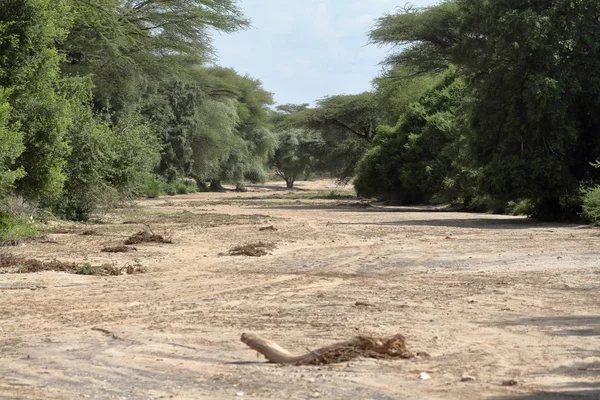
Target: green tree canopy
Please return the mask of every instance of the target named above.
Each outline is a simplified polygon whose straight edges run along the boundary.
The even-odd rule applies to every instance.
[[[24,176],[16,182],[17,190],[26,197],[34,200],[57,197],[61,192],[65,177],[63,170],[69,147],[64,135],[70,124],[69,109],[72,101],[67,94],[60,90],[62,79],[59,74],[59,65],[62,59],[54,44],[65,39],[70,25],[69,10],[64,0],[4,0],[0,9],[0,88],[8,89],[8,96],[7,100],[12,110],[9,123],[18,126],[23,135],[24,150],[16,161],[17,168],[25,172]]]
[[[600,27],[597,17],[600,13],[600,0],[580,1],[560,0],[554,1],[454,0],[424,9],[411,9],[381,18],[370,36],[374,42],[409,46],[404,50],[390,56],[387,61],[391,65],[403,65],[423,71],[439,70],[451,63],[464,75],[472,98],[469,143],[473,160],[482,168],[480,188],[491,195],[505,200],[523,198],[533,199],[538,217],[554,218],[577,200],[581,182],[599,182],[599,172],[589,164],[600,156]]]

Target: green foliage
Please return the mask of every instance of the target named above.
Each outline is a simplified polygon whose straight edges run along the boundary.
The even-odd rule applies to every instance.
[[[303,107],[297,108],[300,112],[288,115],[281,123],[284,127],[294,126],[316,132],[320,135],[321,146],[313,146],[314,155],[318,162],[317,170],[328,172],[342,181],[347,181],[352,178],[356,164],[370,147],[379,123],[379,114],[377,101],[374,93],[365,92],[357,95],[346,95],[330,96],[317,101],[317,107],[313,109]]]
[[[469,203],[472,196],[471,181],[474,173],[468,169],[464,155],[464,126],[461,118],[465,96],[465,87],[463,81],[450,72],[439,85],[424,94],[418,102],[412,103],[395,128],[381,127],[374,141],[375,147],[368,151],[358,166],[354,183],[358,194],[364,197],[373,197],[398,200],[405,204],[436,202]]]
[[[218,175],[211,177],[220,180],[240,183],[247,179],[254,181],[262,181],[267,174],[265,168],[266,163],[274,153],[277,143],[277,137],[269,130],[268,122],[270,114],[267,106],[273,103],[272,94],[263,89],[260,81],[246,76],[242,76],[233,70],[226,68],[215,67],[207,70],[213,80],[211,91],[229,100],[231,105],[235,106],[236,124],[225,156],[221,158],[219,164],[220,170]]]
[[[513,215],[518,216],[516,215],[530,216],[534,214],[535,210],[534,206],[529,199],[525,199],[516,202],[510,201],[507,206],[507,212]]]
[[[187,176],[192,172],[193,154],[194,150],[190,139],[199,129],[201,116],[198,111],[204,99],[204,94],[198,84],[186,83],[174,80],[160,83],[157,87],[147,94],[143,106],[143,113],[162,143],[161,157],[157,172],[168,181],[172,181],[181,176]]]
[[[178,194],[187,194],[199,192],[196,182],[190,179],[180,179],[170,182],[165,182],[154,176],[150,176],[145,179],[143,184],[139,190],[141,195],[148,198],[156,198],[162,195],[168,195],[172,196]]]
[[[60,195],[65,177],[62,170],[69,150],[64,135],[70,124],[69,113],[70,101],[59,93],[56,86],[59,79],[59,65],[62,59],[54,45],[66,37],[70,23],[69,13],[65,1],[33,0],[4,0],[0,9],[0,87],[9,88],[8,102],[12,105],[11,123],[16,123],[23,134],[24,150],[17,159],[16,166],[26,173],[17,183],[17,190],[29,199],[55,198]]]
[[[340,95],[327,97],[318,101],[316,109],[308,109],[300,114],[302,125],[307,128],[321,131],[325,139],[332,138],[344,138],[351,134],[367,141],[371,141],[375,135],[378,122],[378,112],[374,94],[370,92],[365,92],[357,95]]]
[[[596,225],[600,225],[600,185],[584,191],[583,201],[582,208],[582,216],[588,221]]]
[[[110,0],[89,1],[69,0],[74,16],[74,25],[64,46],[68,61],[63,67],[70,73],[82,75],[94,74],[95,94],[97,106],[119,112],[130,112],[133,105],[139,101],[140,92],[148,82],[163,81],[175,77],[184,77],[188,75],[192,66],[208,60],[213,55],[210,32],[233,32],[247,27],[249,23],[243,16],[234,0],[172,0],[164,7],[161,0],[130,0],[126,1]]]
[[[8,242],[14,242],[24,238],[31,237],[37,235],[39,231],[32,219],[21,216],[15,216],[8,213],[4,210],[0,210],[0,244]]]
[[[444,74],[416,74],[414,70],[400,65],[391,68],[381,76],[374,79],[375,93],[375,99],[377,104],[377,108],[382,123],[389,125],[396,125],[401,115],[408,112],[410,104],[417,101],[428,91],[440,83],[443,78]]]
[[[530,198],[538,218],[551,219],[573,214],[579,206],[578,190],[582,182],[599,182],[600,173],[589,164],[600,156],[600,116],[598,112],[600,87],[600,28],[597,17],[600,13],[600,0],[582,1],[528,1],[522,2],[462,0],[454,0],[423,9],[410,8],[379,19],[376,27],[371,33],[371,40],[379,44],[405,45],[402,51],[387,58],[388,64],[397,67],[411,68],[421,72],[439,71],[454,63],[467,83],[470,95],[468,143],[469,157],[480,168],[478,186],[483,193],[502,201]]]
[[[140,188],[140,194],[147,198],[158,198],[162,193],[161,188],[163,183],[157,177],[153,176],[149,176],[144,179],[143,183]]]
[[[0,87],[0,202],[14,187],[14,182],[18,179],[24,177],[24,172],[22,168],[14,170],[13,165],[15,161],[24,150],[24,146],[22,142],[23,138],[22,132],[18,131],[15,126],[10,124],[10,117],[11,107],[7,100],[8,94],[6,90]]]
[[[304,176],[310,173],[316,167],[316,162],[313,151],[314,145],[320,138],[313,132],[301,129],[291,129],[280,133],[279,138],[279,145],[273,157],[276,175],[284,179],[288,188],[292,188],[295,182],[300,176]]]
[[[158,143],[148,127],[140,117],[133,114],[124,116],[116,126],[98,116],[94,115],[90,106],[91,100],[91,82],[87,79],[73,78],[63,88],[72,99],[80,99],[72,107],[73,122],[66,135],[71,151],[67,157],[64,170],[66,178],[62,195],[57,201],[50,203],[56,215],[72,220],[84,221],[88,219],[92,211],[98,207],[110,205],[122,198],[131,197],[139,192],[144,184],[146,176],[152,173],[158,161]]]

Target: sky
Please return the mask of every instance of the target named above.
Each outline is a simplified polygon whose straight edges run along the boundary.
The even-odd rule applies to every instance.
[[[246,17],[251,18],[252,28],[232,34],[215,34],[213,38],[219,65],[235,68],[239,72],[261,80],[265,89],[273,93],[277,104],[296,103],[309,103],[313,105],[315,100],[330,95],[359,93],[371,89],[371,82],[381,71],[380,64],[390,49],[368,44],[367,32],[373,27],[375,19],[387,13],[392,13],[405,4],[404,0],[240,0],[238,2]],[[418,6],[434,5],[440,0],[413,0],[409,3]]]

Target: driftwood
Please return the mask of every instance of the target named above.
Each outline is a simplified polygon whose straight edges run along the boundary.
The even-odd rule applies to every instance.
[[[273,363],[284,364],[307,365],[319,365],[343,362],[359,357],[384,359],[395,358],[402,358],[407,359],[415,356],[407,350],[405,339],[402,335],[395,335],[390,337],[377,339],[370,337],[360,336],[348,341],[336,343],[322,348],[317,349],[301,355],[294,355],[283,348],[276,343],[251,333],[243,333],[241,337],[241,341],[251,348],[264,355],[266,359]]]

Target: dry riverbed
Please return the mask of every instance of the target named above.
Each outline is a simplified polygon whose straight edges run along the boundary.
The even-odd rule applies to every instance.
[[[230,398],[307,399],[492,399],[499,400],[600,399],[600,230],[578,225],[541,223],[517,217],[440,211],[436,209],[372,206],[329,192],[345,190],[329,182],[299,182],[297,191],[286,191],[281,183],[252,187],[249,192],[204,193],[138,201],[135,206],[107,211],[96,224],[60,224],[44,238],[0,249],[0,255],[89,266],[112,266],[116,274],[98,276],[48,271],[0,274],[0,399],[226,399]],[[266,363],[240,341],[242,332],[258,333],[297,353],[361,335],[386,336],[404,334],[410,350],[421,355],[412,359],[384,360],[363,359],[323,366],[280,366]],[[124,244],[133,234],[143,231],[164,237],[165,241]],[[431,379],[419,379],[424,371]]]

